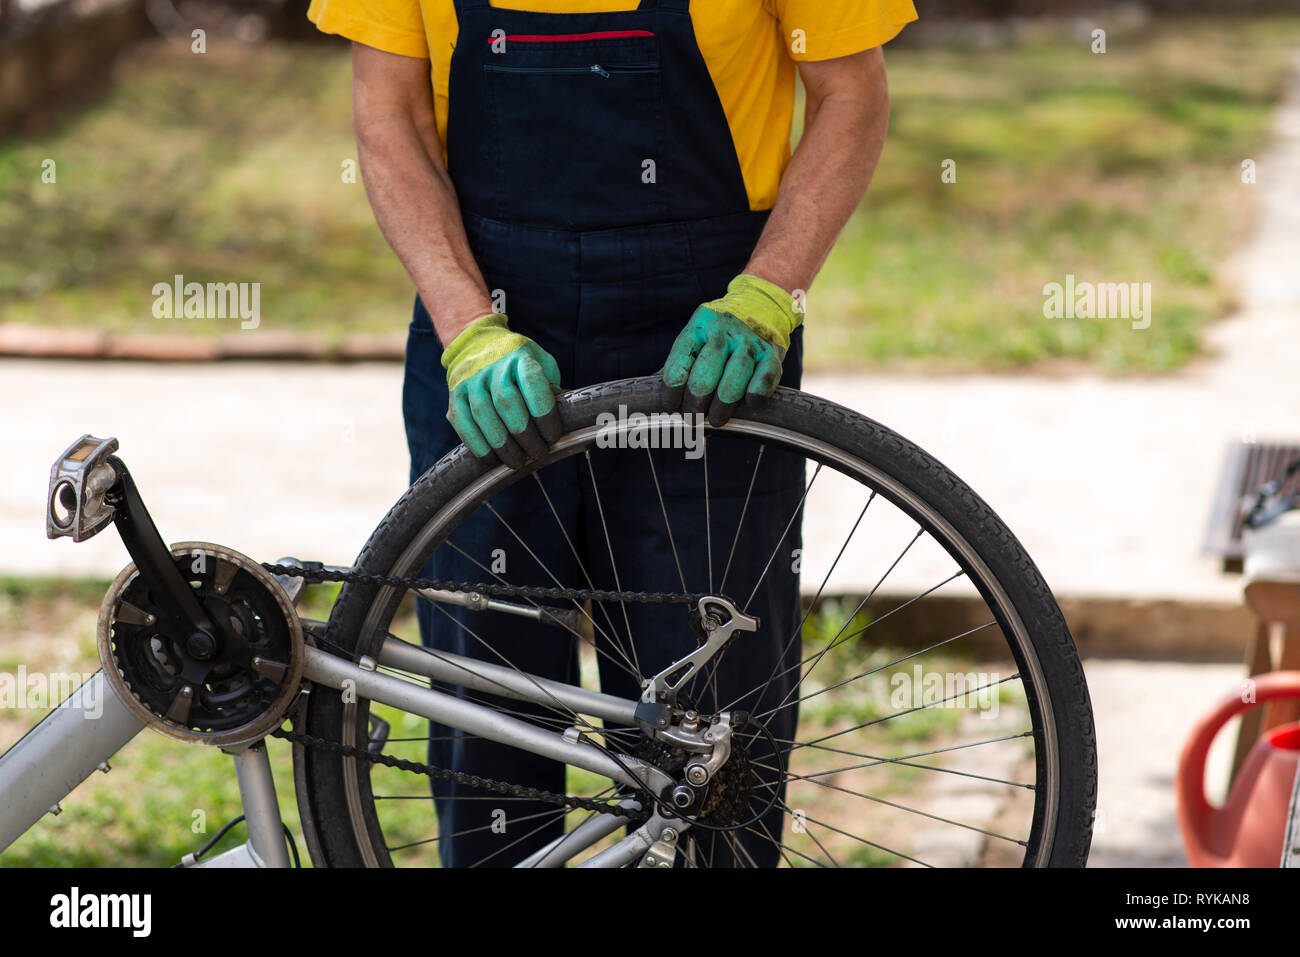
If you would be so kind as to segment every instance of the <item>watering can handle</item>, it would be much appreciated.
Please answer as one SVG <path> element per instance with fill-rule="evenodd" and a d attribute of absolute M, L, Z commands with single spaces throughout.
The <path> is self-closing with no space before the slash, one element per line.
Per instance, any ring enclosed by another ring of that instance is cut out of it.
<path fill-rule="evenodd" d="M 1253 700 L 1246 700 L 1241 692 L 1230 694 L 1222 699 L 1216 707 L 1197 724 L 1182 753 L 1177 780 L 1181 798 L 1180 806 L 1192 821 L 1204 823 L 1213 810 L 1204 791 L 1204 773 L 1209 750 L 1218 733 L 1227 722 L 1239 714 L 1278 698 L 1300 697 L 1300 671 L 1278 671 L 1259 675 L 1248 679 L 1253 688 Z"/>

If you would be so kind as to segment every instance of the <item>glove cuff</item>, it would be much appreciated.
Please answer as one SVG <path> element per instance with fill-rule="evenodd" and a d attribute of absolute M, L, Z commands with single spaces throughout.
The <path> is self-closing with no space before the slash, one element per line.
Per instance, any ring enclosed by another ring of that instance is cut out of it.
<path fill-rule="evenodd" d="M 508 327 L 508 319 L 505 314 L 491 313 L 474 320 L 445 347 L 441 359 L 441 364 L 447 372 L 448 387 L 452 389 L 483 368 L 513 351 L 518 345 Z"/>
<path fill-rule="evenodd" d="M 730 281 L 727 294 L 715 307 L 717 311 L 730 313 L 783 350 L 789 350 L 790 334 L 802 323 L 802 313 L 796 310 L 796 300 L 785 290 L 771 281 L 749 274 L 742 274 Z"/>

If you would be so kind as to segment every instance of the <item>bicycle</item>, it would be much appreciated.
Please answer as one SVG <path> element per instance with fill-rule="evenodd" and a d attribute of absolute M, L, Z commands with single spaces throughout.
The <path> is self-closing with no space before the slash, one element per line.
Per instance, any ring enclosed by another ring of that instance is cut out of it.
<path fill-rule="evenodd" d="M 288 559 L 264 566 L 224 546 L 199 542 L 164 545 L 112 440 L 84 436 L 55 461 L 47 504 L 47 535 L 83 541 L 114 523 L 132 559 L 106 594 L 99 616 L 101 671 L 0 758 L 0 850 L 7 846 L 144 727 L 233 754 L 250 839 L 234 850 L 205 859 L 206 847 L 182 862 L 194 866 L 290 866 L 264 741 L 274 735 L 292 742 L 295 793 L 310 858 L 317 867 L 428 863 L 439 839 L 428 782 L 453 782 L 494 805 L 501 847 L 482 865 L 620 867 L 710 866 L 716 848 L 744 867 L 755 842 L 769 842 L 785 866 L 972 865 L 1081 866 L 1086 862 L 1096 801 L 1096 749 L 1090 702 L 1077 651 L 1053 595 L 1019 541 L 969 487 L 919 447 L 856 412 L 793 389 L 742 407 L 721 428 L 699 421 L 709 581 L 686 580 L 654 463 L 674 451 L 653 440 L 692 423 L 667 409 L 661 380 L 649 376 L 578 389 L 558 398 L 562 434 L 545 455 L 517 471 L 457 449 L 416 480 L 384 518 L 350 568 Z M 605 456 L 626 456 L 650 477 L 657 496 L 643 503 L 647 521 L 661 515 L 670 545 L 662 566 L 680 577 L 680 591 L 637 591 L 645 570 L 619 567 L 609 527 L 602 528 L 614 581 L 593 573 L 557 514 L 555 532 L 571 550 L 579 577 L 516 582 L 484 560 L 481 582 L 435 581 L 417 577 L 434 549 L 452 547 L 456 528 L 517 482 L 536 483 L 549 506 L 548 469 L 569 461 L 599 500 Z M 514 615 L 583 650 L 584 661 L 631 676 L 643 692 L 635 699 L 523 672 L 484 647 L 473 657 L 438 652 L 402 638 L 416 598 L 469 631 L 480 615 Z M 762 583 L 728 582 L 729 554 L 761 545 L 770 565 L 793 560 L 810 584 L 797 627 L 777 634 L 795 664 L 734 700 L 709 699 L 723 655 L 740 653 L 766 625 L 748 610 Z M 429 739 L 438 725 L 563 763 L 569 770 L 563 795 L 427 764 Z M 766 456 L 801 456 L 806 484 L 783 529 L 746 521 Z M 709 517 L 707 473 L 710 446 L 753 457 L 750 489 L 735 529 L 715 529 Z M 695 650 L 666 664 L 639 660 L 627 605 L 653 605 L 657 627 L 691 630 Z M 296 607 L 308 583 L 342 583 L 327 622 L 302 617 Z M 909 597 L 884 600 L 901 567 L 934 580 Z M 772 733 L 773 717 L 788 708 L 798 714 L 797 733 L 788 739 Z M 559 821 L 564 833 L 525 853 L 528 839 Z M 963 621 L 927 638 L 921 632 L 956 609 Z M 811 512 L 816 525 L 801 543 L 797 530 Z"/>

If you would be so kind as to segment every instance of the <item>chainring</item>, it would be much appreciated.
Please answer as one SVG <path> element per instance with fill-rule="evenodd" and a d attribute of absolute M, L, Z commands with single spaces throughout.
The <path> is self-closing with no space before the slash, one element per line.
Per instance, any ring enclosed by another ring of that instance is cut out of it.
<path fill-rule="evenodd" d="M 172 559 L 210 617 L 224 625 L 228 638 L 216 654 L 199 662 L 187 649 L 184 635 L 169 634 L 148 585 L 131 563 L 115 579 L 101 606 L 98 624 L 98 643 L 102 667 L 119 699 L 144 723 L 179 741 L 226 747 L 258 741 L 280 725 L 299 691 L 304 659 L 304 642 L 300 621 L 281 585 L 258 563 L 231 549 L 205 542 L 185 542 L 171 546 Z"/>

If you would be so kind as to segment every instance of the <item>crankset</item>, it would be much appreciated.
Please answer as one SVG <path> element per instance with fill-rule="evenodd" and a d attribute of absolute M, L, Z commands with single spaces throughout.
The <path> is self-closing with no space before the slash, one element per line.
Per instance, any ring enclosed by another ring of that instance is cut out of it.
<path fill-rule="evenodd" d="M 125 706 L 146 724 L 177 740 L 226 747 L 256 742 L 281 724 L 300 688 L 305 644 L 299 618 L 283 587 L 257 563 L 235 551 L 209 543 L 189 542 L 166 548 L 125 465 L 115 454 L 118 441 L 86 435 L 72 444 L 52 466 L 47 504 L 47 536 L 85 541 L 113 522 L 133 560 L 117 577 L 102 603 L 98 626 L 98 644 L 104 675 Z"/>
<path fill-rule="evenodd" d="M 304 641 L 299 617 L 278 582 L 258 564 L 231 549 L 201 541 L 175 544 L 170 551 L 172 566 L 211 625 L 192 629 L 167 612 L 175 597 L 140 573 L 135 564 L 127 566 L 112 585 L 101 607 L 98 625 L 99 652 L 105 674 L 121 699 L 143 722 L 173 738 L 192 743 L 228 746 L 258 741 L 281 724 L 300 688 Z"/>

